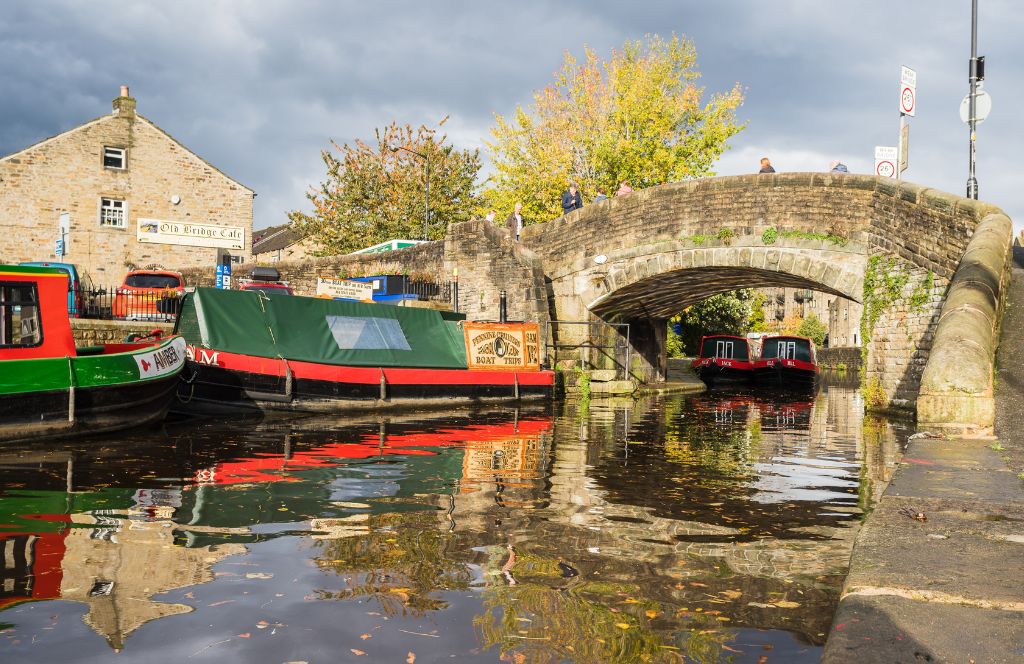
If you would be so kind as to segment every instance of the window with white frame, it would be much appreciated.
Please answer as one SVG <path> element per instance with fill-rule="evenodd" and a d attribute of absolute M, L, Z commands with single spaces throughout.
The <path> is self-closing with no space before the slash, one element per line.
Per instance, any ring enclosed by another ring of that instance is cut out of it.
<path fill-rule="evenodd" d="M 126 150 L 122 148 L 110 147 L 103 147 L 103 167 L 122 170 L 126 168 Z"/>
<path fill-rule="evenodd" d="M 124 200 L 104 197 L 100 199 L 100 226 L 120 228 L 126 227 L 126 205 Z"/>

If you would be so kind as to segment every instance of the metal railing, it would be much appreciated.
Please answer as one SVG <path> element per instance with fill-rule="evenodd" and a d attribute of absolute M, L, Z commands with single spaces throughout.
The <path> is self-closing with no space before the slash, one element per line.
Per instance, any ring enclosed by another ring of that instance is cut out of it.
<path fill-rule="evenodd" d="M 610 360 L 616 371 L 616 375 L 628 379 L 631 355 L 630 334 L 630 325 L 626 323 L 613 323 L 585 321 L 547 321 L 545 329 L 545 351 L 551 348 L 554 359 L 559 360 L 559 351 L 579 351 L 580 369 L 594 368 L 598 365 L 590 355 L 593 350 L 600 357 Z M 584 326 L 588 328 L 585 338 L 576 342 L 562 342 L 558 329 L 562 326 Z M 594 344 L 593 328 L 613 328 L 617 334 L 612 344 Z M 621 362 L 620 356 L 624 356 Z"/>
<path fill-rule="evenodd" d="M 109 320 L 126 320 L 167 322 L 175 320 L 181 309 L 181 296 L 173 289 L 157 291 L 138 291 L 121 287 L 95 287 L 91 289 L 73 289 L 68 292 L 68 312 L 74 318 Z"/>

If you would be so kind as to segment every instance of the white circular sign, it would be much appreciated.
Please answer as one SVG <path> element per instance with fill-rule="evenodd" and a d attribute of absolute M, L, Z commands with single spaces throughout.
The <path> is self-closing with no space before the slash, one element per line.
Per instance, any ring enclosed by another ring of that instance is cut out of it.
<path fill-rule="evenodd" d="M 990 95 L 984 90 L 978 90 L 976 95 L 975 110 L 976 123 L 982 123 L 988 116 L 992 107 L 992 100 Z M 960 117 L 963 122 L 969 124 L 970 120 L 969 116 L 970 108 L 970 93 L 962 99 L 959 111 Z"/>
<path fill-rule="evenodd" d="M 901 88 L 900 102 L 901 112 L 912 116 L 915 110 L 916 98 L 915 88 L 905 85 Z"/>
<path fill-rule="evenodd" d="M 883 177 L 893 178 L 895 174 L 895 167 L 892 161 L 883 160 L 876 163 L 876 174 Z"/>

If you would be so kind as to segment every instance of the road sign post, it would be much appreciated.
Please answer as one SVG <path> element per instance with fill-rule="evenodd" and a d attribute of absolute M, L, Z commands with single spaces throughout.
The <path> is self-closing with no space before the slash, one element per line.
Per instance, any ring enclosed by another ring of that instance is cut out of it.
<path fill-rule="evenodd" d="M 901 66 L 899 107 L 900 111 L 900 131 L 897 152 L 895 178 L 900 179 L 902 173 L 907 167 L 909 160 L 907 152 L 909 147 L 909 127 L 906 121 L 907 116 L 914 117 L 916 113 L 916 90 L 917 78 L 916 71 L 906 66 Z"/>
<path fill-rule="evenodd" d="M 883 146 L 875 146 L 875 174 L 882 177 L 895 178 L 896 176 L 897 163 L 899 158 L 897 147 Z"/>

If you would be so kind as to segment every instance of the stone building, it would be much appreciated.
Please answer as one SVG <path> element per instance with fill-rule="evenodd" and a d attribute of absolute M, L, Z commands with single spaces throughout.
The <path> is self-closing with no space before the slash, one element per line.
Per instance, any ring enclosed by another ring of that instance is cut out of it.
<path fill-rule="evenodd" d="M 807 289 L 781 288 L 761 289 L 765 296 L 763 308 L 768 325 L 779 324 L 788 317 L 794 316 L 805 318 L 813 313 L 828 329 L 828 345 L 832 347 L 860 346 L 859 329 L 862 308 L 860 304 L 847 299 L 830 294 Z"/>
<path fill-rule="evenodd" d="M 253 262 L 260 265 L 311 258 L 316 247 L 312 241 L 303 237 L 294 228 L 291 224 L 283 224 L 254 231 L 251 253 Z"/>
<path fill-rule="evenodd" d="M 123 85 L 119 96 L 113 100 L 113 113 L 90 121 L 0 159 L 0 232 L 6 237 L 1 262 L 56 260 L 72 263 L 88 272 L 96 284 L 119 285 L 127 269 L 153 267 L 173 268 L 211 266 L 226 253 L 239 262 L 249 260 L 254 192 L 214 167 L 136 111 L 136 101 Z M 57 252 L 62 240 L 63 256 Z"/>

